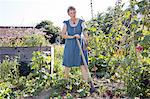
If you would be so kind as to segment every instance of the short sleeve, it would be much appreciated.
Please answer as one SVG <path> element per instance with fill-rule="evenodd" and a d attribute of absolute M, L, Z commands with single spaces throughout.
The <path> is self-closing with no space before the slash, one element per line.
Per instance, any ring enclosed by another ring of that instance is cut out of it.
<path fill-rule="evenodd" d="M 67 28 L 67 21 L 63 21 L 65 27 Z"/>
<path fill-rule="evenodd" d="M 66 23 L 66 21 L 63 21 L 63 23 Z"/>
<path fill-rule="evenodd" d="M 63 21 L 64 24 L 67 24 L 67 21 Z"/>

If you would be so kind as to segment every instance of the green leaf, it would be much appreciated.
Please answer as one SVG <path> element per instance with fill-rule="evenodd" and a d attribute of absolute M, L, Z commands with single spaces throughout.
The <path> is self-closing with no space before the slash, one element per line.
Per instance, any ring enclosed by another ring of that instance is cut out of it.
<path fill-rule="evenodd" d="M 128 18 L 130 17 L 131 13 L 132 12 L 128 11 L 125 13 L 125 17 Z"/>
<path fill-rule="evenodd" d="M 94 27 L 93 27 L 89 29 L 93 32 L 96 32 L 97 29 Z"/>
<path fill-rule="evenodd" d="M 142 52 L 141 54 L 143 55 L 141 56 L 148 57 L 148 53 L 146 52 Z"/>

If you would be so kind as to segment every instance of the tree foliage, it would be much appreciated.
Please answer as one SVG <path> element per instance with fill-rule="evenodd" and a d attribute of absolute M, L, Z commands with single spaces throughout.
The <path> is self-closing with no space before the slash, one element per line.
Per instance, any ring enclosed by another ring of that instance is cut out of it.
<path fill-rule="evenodd" d="M 54 43 L 55 41 L 55 39 L 58 35 L 59 30 L 60 32 L 60 28 L 56 26 L 54 26 L 53 22 L 52 22 L 48 20 L 45 20 L 36 25 L 36 28 L 39 29 L 43 29 L 44 33 L 45 31 L 46 33 L 45 37 L 48 39 L 49 39 L 50 43 Z"/>

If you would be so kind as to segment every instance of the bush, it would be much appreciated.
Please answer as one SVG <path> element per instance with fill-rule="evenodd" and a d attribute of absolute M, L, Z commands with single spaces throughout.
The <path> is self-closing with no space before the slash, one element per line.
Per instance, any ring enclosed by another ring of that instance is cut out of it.
<path fill-rule="evenodd" d="M 25 36 L 23 41 L 23 43 L 24 41 L 23 46 L 45 46 L 49 44 L 48 41 L 46 41 L 45 37 L 43 35 L 35 34 L 31 34 L 33 35 L 29 35 Z"/>
<path fill-rule="evenodd" d="M 45 39 L 44 35 L 36 34 L 32 34 L 30 35 L 26 35 L 22 38 L 17 38 L 13 40 L 6 41 L 4 40 L 5 41 L 0 41 L 0 46 L 6 47 L 4 46 L 9 47 L 16 47 L 17 45 L 17 47 L 32 46 L 45 46 L 49 44 L 49 42 Z"/>

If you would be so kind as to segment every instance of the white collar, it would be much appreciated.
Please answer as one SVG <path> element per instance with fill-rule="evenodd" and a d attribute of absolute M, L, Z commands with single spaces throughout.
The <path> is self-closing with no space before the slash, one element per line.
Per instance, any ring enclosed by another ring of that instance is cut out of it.
<path fill-rule="evenodd" d="M 74 24 L 70 21 L 72 20 L 70 18 L 69 21 L 70 26 L 74 27 L 77 26 L 79 22 L 79 18 L 77 18 L 77 20 L 76 24 Z"/>

